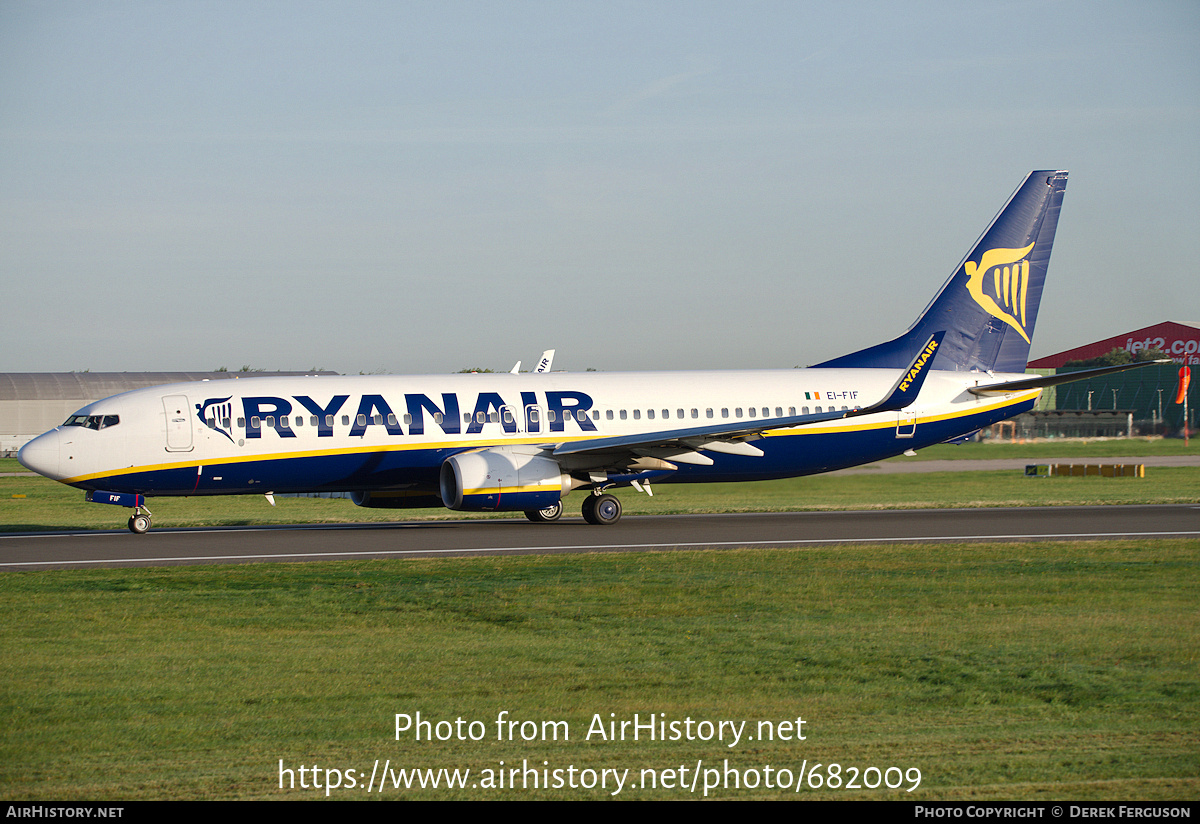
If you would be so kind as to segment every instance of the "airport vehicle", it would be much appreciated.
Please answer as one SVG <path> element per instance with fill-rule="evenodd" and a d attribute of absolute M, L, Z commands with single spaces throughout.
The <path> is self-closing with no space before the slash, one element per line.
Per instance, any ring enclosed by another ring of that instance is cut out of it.
<path fill-rule="evenodd" d="M 1067 178 L 1064 171 L 1034 171 L 1027 176 L 910 330 L 893 340 L 805 369 L 707 372 L 464 374 L 440 376 L 275 377 L 179 384 L 141 389 L 94 402 L 22 448 L 18 460 L 33 471 L 86 491 L 89 500 L 133 508 L 128 528 L 142 534 L 151 527 L 147 497 L 246 494 L 348 492 L 358 506 L 398 508 L 440 506 L 466 511 L 520 511 L 535 522 L 555 521 L 571 491 L 583 490 L 582 515 L 591 524 L 613 524 L 621 517 L 621 502 L 608 491 L 624 484 L 652 494 L 651 483 L 759 480 L 813 474 L 871 462 L 930 445 L 963 439 L 979 429 L 1032 408 L 1042 387 L 1127 367 L 1109 367 L 1065 376 L 1033 377 L 1024 374 Z"/>

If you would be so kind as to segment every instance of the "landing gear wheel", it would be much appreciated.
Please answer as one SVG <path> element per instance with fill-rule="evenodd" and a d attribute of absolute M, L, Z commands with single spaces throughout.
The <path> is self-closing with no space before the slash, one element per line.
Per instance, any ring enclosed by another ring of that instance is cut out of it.
<path fill-rule="evenodd" d="M 528 520 L 537 523 L 543 523 L 556 521 L 563 515 L 563 503 L 559 501 L 552 505 L 538 510 L 528 510 L 524 512 Z"/>
<path fill-rule="evenodd" d="M 149 515 L 138 513 L 133 515 L 129 518 L 128 525 L 129 530 L 136 534 L 144 534 L 149 531 L 151 524 L 151 519 Z"/>
<path fill-rule="evenodd" d="M 586 522 L 593 525 L 607 525 L 615 523 L 621 518 L 622 508 L 619 499 L 609 493 L 597 496 L 592 495 L 585 499 L 582 506 L 582 513 Z"/>

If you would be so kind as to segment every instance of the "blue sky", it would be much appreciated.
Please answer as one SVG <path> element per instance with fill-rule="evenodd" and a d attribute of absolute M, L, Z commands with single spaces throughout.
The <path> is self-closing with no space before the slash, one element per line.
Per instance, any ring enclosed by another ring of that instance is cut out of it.
<path fill-rule="evenodd" d="M 557 348 L 556 367 L 572 370 L 780 367 L 808 364 L 895 336 L 908 327 L 1028 170 L 1061 167 L 1072 171 L 1032 352 L 1034 358 L 1164 320 L 1200 322 L 1194 247 L 1200 226 L 1200 4 L 1194 2 L 790 3 L 6 2 L 0 8 L 0 371 L 142 371 L 253 367 L 426 373 L 533 363 L 543 348 Z"/>

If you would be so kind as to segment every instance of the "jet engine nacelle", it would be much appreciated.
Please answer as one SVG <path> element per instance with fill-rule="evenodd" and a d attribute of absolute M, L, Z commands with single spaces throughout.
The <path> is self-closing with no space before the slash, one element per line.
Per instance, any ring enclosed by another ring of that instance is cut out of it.
<path fill-rule="evenodd" d="M 570 475 L 565 475 L 557 462 L 536 452 L 518 451 L 511 447 L 494 447 L 455 455 L 443 462 L 440 474 L 440 487 L 443 504 L 450 509 L 464 511 L 527 511 L 544 509 L 558 503 L 572 487 Z"/>

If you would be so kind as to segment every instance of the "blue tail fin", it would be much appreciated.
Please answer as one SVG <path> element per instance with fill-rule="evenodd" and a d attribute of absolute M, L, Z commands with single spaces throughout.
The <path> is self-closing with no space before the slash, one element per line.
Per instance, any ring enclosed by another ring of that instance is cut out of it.
<path fill-rule="evenodd" d="M 939 370 L 1017 372 L 1025 370 L 1067 178 L 1066 171 L 1033 171 L 1021 184 L 932 302 L 905 334 L 891 341 L 822 363 L 818 367 L 867 368 L 906 368 L 935 332 L 947 332 L 932 367 Z"/>

